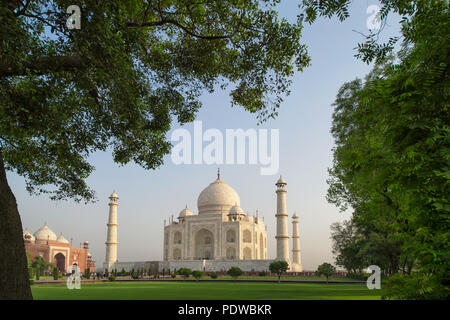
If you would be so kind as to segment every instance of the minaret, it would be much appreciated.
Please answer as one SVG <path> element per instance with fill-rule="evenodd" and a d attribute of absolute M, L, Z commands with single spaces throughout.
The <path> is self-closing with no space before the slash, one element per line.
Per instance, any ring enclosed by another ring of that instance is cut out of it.
<path fill-rule="evenodd" d="M 110 269 L 113 263 L 117 262 L 117 244 L 118 246 L 117 237 L 117 229 L 118 227 L 117 218 L 118 196 L 114 191 L 109 198 L 110 199 L 109 206 L 109 218 L 107 226 L 108 227 L 107 234 L 107 241 L 105 242 L 106 246 L 106 257 L 105 262 L 106 268 Z"/>
<path fill-rule="evenodd" d="M 299 228 L 298 215 L 295 212 L 292 218 L 292 223 L 293 227 L 292 236 L 293 247 L 292 252 L 292 260 L 293 264 L 298 264 L 298 267 L 302 268 L 301 267 L 300 245 Z"/>
<path fill-rule="evenodd" d="M 276 215 L 277 223 L 277 232 L 276 236 L 277 244 L 277 260 L 283 260 L 289 262 L 289 246 L 288 223 L 288 216 L 286 206 L 286 183 L 280 175 L 280 179 L 276 183 L 277 188 L 276 192 L 277 196 L 277 211 Z"/>

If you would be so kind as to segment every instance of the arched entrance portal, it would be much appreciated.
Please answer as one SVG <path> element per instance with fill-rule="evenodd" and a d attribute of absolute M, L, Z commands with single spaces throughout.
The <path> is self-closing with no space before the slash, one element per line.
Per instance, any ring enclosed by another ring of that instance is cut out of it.
<path fill-rule="evenodd" d="M 56 254 L 54 258 L 55 258 L 56 266 L 61 273 L 65 273 L 65 256 L 61 253 L 57 253 L 59 254 Z"/>
<path fill-rule="evenodd" d="M 204 259 L 208 260 L 214 258 L 214 239 L 213 235 L 211 231 L 205 229 L 201 229 L 196 233 L 195 240 L 195 259 Z"/>

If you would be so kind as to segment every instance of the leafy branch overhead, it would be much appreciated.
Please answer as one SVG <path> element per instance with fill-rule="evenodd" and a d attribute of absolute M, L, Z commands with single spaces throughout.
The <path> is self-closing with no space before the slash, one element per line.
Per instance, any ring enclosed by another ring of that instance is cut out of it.
<path fill-rule="evenodd" d="M 132 161 L 149 170 L 160 166 L 164 155 L 169 152 L 171 146 L 166 134 L 175 120 L 182 124 L 193 120 L 201 106 L 199 97 L 204 91 L 212 93 L 216 88 L 230 86 L 231 103 L 257 115 L 260 122 L 275 116 L 284 96 L 288 94 L 293 73 L 308 66 L 310 61 L 305 47 L 300 41 L 302 27 L 300 23 L 290 23 L 278 17 L 274 7 L 278 1 L 198 1 L 176 0 L 140 1 L 136 0 L 116 1 L 80 1 L 76 4 L 81 8 L 81 29 L 71 31 L 65 26 L 69 15 L 65 10 L 74 3 L 68 0 L 42 1 L 28 1 L 3 0 L 0 16 L 5 23 L 0 31 L 0 148 L 6 167 L 26 177 L 29 192 L 50 192 L 53 199 L 72 198 L 89 201 L 95 197 L 84 181 L 94 169 L 85 159 L 94 151 L 112 148 L 115 163 L 124 164 Z M 53 190 L 48 185 L 57 185 Z"/>
<path fill-rule="evenodd" d="M 406 0 L 380 0 L 379 4 L 381 7 L 379 13 L 379 17 L 381 25 L 385 25 L 389 15 L 390 14 L 398 15 L 401 19 L 401 37 L 393 36 L 389 37 L 387 41 L 383 43 L 379 43 L 378 39 L 383 28 L 376 30 L 371 30 L 369 34 L 365 35 L 360 33 L 364 38 L 364 42 L 358 43 L 356 57 L 367 63 L 369 63 L 375 60 L 379 62 L 386 58 L 388 55 L 394 51 L 396 43 L 402 39 L 402 46 L 409 46 L 414 42 L 415 26 L 415 21 L 427 12 L 427 5 L 433 1 L 427 0 L 418 0 L 414 1 Z M 324 0 L 302 0 L 302 8 L 304 12 L 305 22 L 312 23 L 319 17 L 331 18 L 335 16 L 342 22 L 350 16 L 350 10 L 353 0 L 334 0 L 330 1 Z"/>

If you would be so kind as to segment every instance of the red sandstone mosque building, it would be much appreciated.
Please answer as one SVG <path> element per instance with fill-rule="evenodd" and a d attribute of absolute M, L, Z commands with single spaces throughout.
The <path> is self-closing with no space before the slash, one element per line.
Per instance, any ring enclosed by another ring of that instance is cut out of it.
<path fill-rule="evenodd" d="M 61 273 L 65 273 L 74 265 L 78 266 L 81 272 L 88 269 L 93 273 L 95 266 L 95 262 L 88 250 L 89 245 L 88 240 L 84 242 L 82 247 L 76 248 L 72 246 L 72 243 L 67 240 L 62 234 L 62 232 L 58 238 L 56 235 L 46 224 L 38 230 L 32 235 L 26 230 L 24 231 L 23 236 L 26 251 L 30 253 L 32 259 L 40 255 L 46 262 L 54 264 Z"/>

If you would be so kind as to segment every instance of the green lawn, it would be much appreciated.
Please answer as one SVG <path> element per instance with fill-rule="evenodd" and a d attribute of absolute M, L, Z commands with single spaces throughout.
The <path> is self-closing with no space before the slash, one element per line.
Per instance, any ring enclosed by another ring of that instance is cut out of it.
<path fill-rule="evenodd" d="M 380 299 L 382 290 L 368 290 L 364 284 L 327 284 L 289 283 L 273 283 L 223 282 L 178 282 L 139 281 L 135 282 L 115 282 L 93 283 L 83 283 L 80 290 L 70 290 L 63 284 L 36 284 L 32 286 L 32 290 L 34 299 L 85 299 L 89 300 L 98 299 L 130 299 L 134 300 L 141 299 L 179 300 L 250 299 L 343 299 Z"/>

